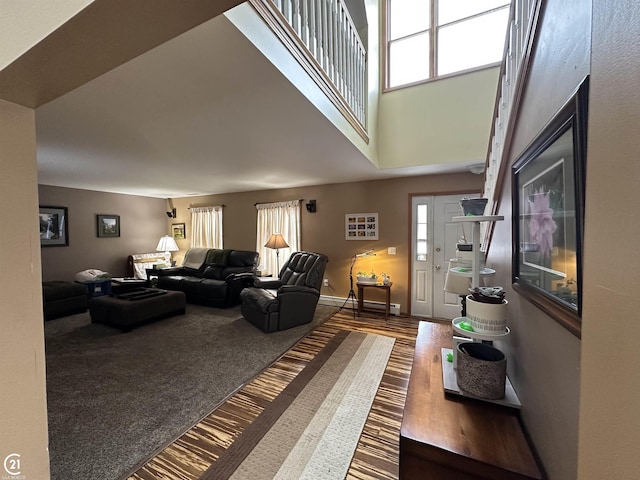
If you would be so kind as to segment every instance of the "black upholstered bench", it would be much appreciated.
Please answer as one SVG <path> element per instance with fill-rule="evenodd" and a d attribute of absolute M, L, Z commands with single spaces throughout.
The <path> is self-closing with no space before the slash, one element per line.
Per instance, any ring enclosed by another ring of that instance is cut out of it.
<path fill-rule="evenodd" d="M 56 318 L 73 314 L 85 312 L 87 308 L 88 290 L 86 286 L 80 283 L 64 281 L 48 281 L 42 283 L 43 301 L 43 311 L 45 320 L 50 320 Z"/>
<path fill-rule="evenodd" d="M 186 300 L 183 292 L 152 289 L 141 289 L 137 292 L 131 292 L 121 295 L 103 296 L 92 298 L 89 302 L 89 309 L 92 322 L 106 324 L 120 329 L 124 332 L 130 331 L 131 329 L 140 325 L 164 318 L 185 313 Z"/>

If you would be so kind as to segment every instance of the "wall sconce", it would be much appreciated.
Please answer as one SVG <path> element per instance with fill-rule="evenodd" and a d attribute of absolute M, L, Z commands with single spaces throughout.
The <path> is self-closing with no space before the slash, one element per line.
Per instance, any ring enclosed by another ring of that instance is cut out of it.
<path fill-rule="evenodd" d="M 316 211 L 316 200 L 310 200 L 309 203 L 307 203 L 305 204 L 306 208 L 309 213 L 315 213 Z"/>
<path fill-rule="evenodd" d="M 176 208 L 174 208 L 170 211 L 167 211 L 166 214 L 169 218 L 176 218 L 177 214 L 176 212 Z"/>

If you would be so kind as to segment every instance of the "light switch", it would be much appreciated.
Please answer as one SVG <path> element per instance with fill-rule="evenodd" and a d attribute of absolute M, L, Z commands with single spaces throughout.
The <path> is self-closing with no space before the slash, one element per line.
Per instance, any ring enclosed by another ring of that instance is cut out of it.
<path fill-rule="evenodd" d="M 388 247 L 388 255 L 396 255 L 396 247 Z"/>

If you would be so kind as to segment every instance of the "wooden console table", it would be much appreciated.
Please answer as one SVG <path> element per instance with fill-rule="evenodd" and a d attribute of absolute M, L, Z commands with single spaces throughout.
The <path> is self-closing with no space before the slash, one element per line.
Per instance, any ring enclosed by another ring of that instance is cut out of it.
<path fill-rule="evenodd" d="M 386 291 L 385 314 L 385 318 L 389 319 L 388 318 L 390 314 L 390 290 L 393 283 L 392 281 L 387 284 L 375 284 L 357 283 L 358 293 L 358 314 L 362 313 L 364 310 L 364 288 L 371 288 L 382 289 Z"/>
<path fill-rule="evenodd" d="M 434 480 L 542 479 L 543 477 L 525 437 L 515 410 L 473 399 L 445 394 L 443 390 L 441 348 L 452 348 L 452 328 L 448 325 L 422 321 L 419 326 L 412 370 L 409 381 L 400 436 L 399 459 L 399 479 L 428 478 Z"/>

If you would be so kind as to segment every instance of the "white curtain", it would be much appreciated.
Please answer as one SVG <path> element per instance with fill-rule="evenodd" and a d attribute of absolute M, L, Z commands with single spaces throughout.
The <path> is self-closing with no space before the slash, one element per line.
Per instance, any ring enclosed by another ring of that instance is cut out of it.
<path fill-rule="evenodd" d="M 191 238 L 191 247 L 223 248 L 223 225 L 222 221 L 223 215 L 223 206 L 212 206 L 210 207 L 191 207 L 191 227 L 192 231 Z"/>
<path fill-rule="evenodd" d="M 256 250 L 260 255 L 260 267 L 262 271 L 272 273 L 275 278 L 279 275 L 275 250 L 264 247 L 272 233 L 281 233 L 289 248 L 279 249 L 279 265 L 280 269 L 292 253 L 300 250 L 300 200 L 282 202 L 260 204 L 256 205 L 257 211 L 257 237 Z"/>

